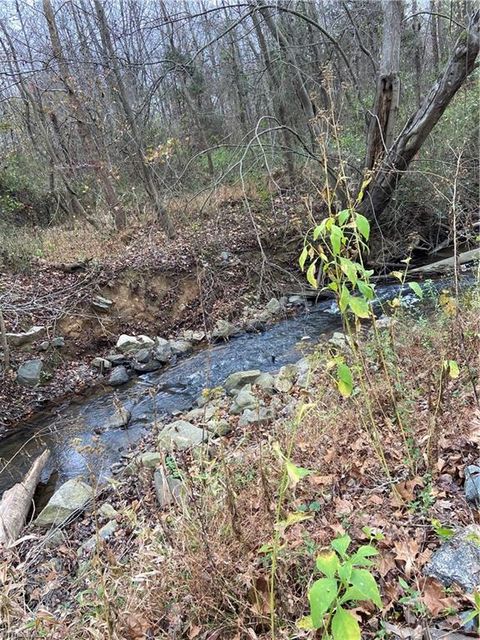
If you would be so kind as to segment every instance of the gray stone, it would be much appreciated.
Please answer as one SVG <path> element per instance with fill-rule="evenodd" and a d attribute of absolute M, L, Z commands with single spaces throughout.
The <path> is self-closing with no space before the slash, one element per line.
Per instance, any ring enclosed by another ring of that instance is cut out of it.
<path fill-rule="evenodd" d="M 432 576 L 440 581 L 446 586 L 456 583 L 469 592 L 473 590 L 480 585 L 480 525 L 473 524 L 464 528 L 441 546 L 433 555 L 425 570 L 426 575 Z"/>
<path fill-rule="evenodd" d="M 149 451 L 142 454 L 136 458 L 136 460 L 140 466 L 151 469 L 155 469 L 159 466 L 162 460 L 162 456 L 159 452 L 155 451 Z"/>
<path fill-rule="evenodd" d="M 141 363 L 134 361 L 132 364 L 132 368 L 138 373 L 147 373 L 155 371 L 159 369 L 163 366 L 161 362 L 157 359 L 153 359 L 145 363 Z"/>
<path fill-rule="evenodd" d="M 58 337 L 53 338 L 51 342 L 52 347 L 57 348 L 63 348 L 65 345 L 65 341 L 64 337 L 60 336 L 56 336 Z"/>
<path fill-rule="evenodd" d="M 183 334 L 183 338 L 188 341 L 195 343 L 198 343 L 203 341 L 207 338 L 205 332 L 201 331 L 186 330 Z"/>
<path fill-rule="evenodd" d="M 128 382 L 129 380 L 128 372 L 124 366 L 115 367 L 108 377 L 108 383 L 112 386 L 119 386 Z"/>
<path fill-rule="evenodd" d="M 277 314 L 281 312 L 282 311 L 282 307 L 278 299 L 276 298 L 271 298 L 267 304 L 266 305 L 266 310 L 272 314 Z"/>
<path fill-rule="evenodd" d="M 214 417 L 218 410 L 218 406 L 214 404 L 207 404 L 202 407 L 195 408 L 188 412 L 185 416 L 187 421 L 195 420 L 203 423 L 208 421 Z"/>
<path fill-rule="evenodd" d="M 232 431 L 232 427 L 228 420 L 224 419 L 213 419 L 207 422 L 206 427 L 211 433 L 217 436 L 224 436 Z"/>
<path fill-rule="evenodd" d="M 64 532 L 60 529 L 53 529 L 46 535 L 43 542 L 48 549 L 52 549 L 59 546 L 65 542 L 66 538 Z"/>
<path fill-rule="evenodd" d="M 220 259 L 224 262 L 226 263 L 229 262 L 232 257 L 232 255 L 230 252 L 226 251 L 222 251 L 220 254 Z"/>
<path fill-rule="evenodd" d="M 111 520 L 108 522 L 98 530 L 98 535 L 94 534 L 83 543 L 79 548 L 76 555 L 82 555 L 82 553 L 90 553 L 95 550 L 99 541 L 105 541 L 112 537 L 114 533 L 118 528 L 118 524 L 116 520 Z"/>
<path fill-rule="evenodd" d="M 269 373 L 265 372 L 260 374 L 255 380 L 255 384 L 266 392 L 271 394 L 275 389 L 275 380 L 274 376 Z"/>
<path fill-rule="evenodd" d="M 157 343 L 154 350 L 154 358 L 163 363 L 167 363 L 171 359 L 172 355 L 172 349 L 169 341 L 163 338 L 157 337 L 156 339 Z"/>
<path fill-rule="evenodd" d="M 50 345 L 49 341 L 43 341 L 39 344 L 38 349 L 40 351 L 46 351 L 49 349 Z"/>
<path fill-rule="evenodd" d="M 71 516 L 77 512 L 83 510 L 93 497 L 93 488 L 81 480 L 77 479 L 71 479 L 62 485 L 53 495 L 47 504 L 36 519 L 34 523 L 38 526 L 52 526 L 61 524 Z"/>
<path fill-rule="evenodd" d="M 167 425 L 161 432 L 158 439 L 158 443 L 160 447 L 164 447 L 168 449 L 175 447 L 182 450 L 198 445 L 207 439 L 208 434 L 202 429 L 197 427 L 190 423 L 183 420 L 178 420 Z"/>
<path fill-rule="evenodd" d="M 98 513 L 100 516 L 110 520 L 115 518 L 119 516 L 119 512 L 109 503 L 103 503 L 98 510 Z"/>
<path fill-rule="evenodd" d="M 250 319 L 244 322 L 244 330 L 248 333 L 259 333 L 265 331 L 265 322 L 264 322 L 257 318 Z"/>
<path fill-rule="evenodd" d="M 299 295 L 292 295 L 288 297 L 288 302 L 290 305 L 297 306 L 305 306 L 306 302 L 304 297 Z"/>
<path fill-rule="evenodd" d="M 309 362 L 308 358 L 303 358 L 295 364 L 297 370 L 297 374 L 296 385 L 302 388 L 307 388 L 309 384 L 310 380 L 310 376 L 312 369 L 311 363 Z"/>
<path fill-rule="evenodd" d="M 91 304 L 95 309 L 101 312 L 108 312 L 113 305 L 113 301 L 102 296 L 98 295 L 92 299 Z"/>
<path fill-rule="evenodd" d="M 459 616 L 462 623 L 461 627 L 462 631 L 473 634 L 478 633 L 479 629 L 480 621 L 480 617 L 477 612 L 472 609 L 461 612 Z"/>
<path fill-rule="evenodd" d="M 291 389 L 293 387 L 294 383 L 298 376 L 298 371 L 297 367 L 293 364 L 282 366 L 278 374 L 275 379 L 275 389 L 281 392 L 288 393 Z"/>
<path fill-rule="evenodd" d="M 151 349 L 147 348 L 143 348 L 136 352 L 135 353 L 135 358 L 136 362 L 141 363 L 148 363 L 151 358 Z"/>
<path fill-rule="evenodd" d="M 122 365 L 126 365 L 129 364 L 129 359 L 125 356 L 121 354 L 108 354 L 105 359 L 109 361 L 111 363 L 113 367 Z"/>
<path fill-rule="evenodd" d="M 45 328 L 44 326 L 34 326 L 26 332 L 14 333 L 6 333 L 6 338 L 9 345 L 17 347 L 26 344 L 30 344 L 43 335 Z"/>
<path fill-rule="evenodd" d="M 465 470 L 465 484 L 464 488 L 467 501 L 471 504 L 476 506 L 480 506 L 480 466 L 474 465 L 468 465 Z"/>
<path fill-rule="evenodd" d="M 117 350 L 123 353 L 128 353 L 137 351 L 145 347 L 153 347 L 156 343 L 149 337 L 144 335 L 136 336 L 131 336 L 124 334 L 118 338 L 116 345 Z"/>
<path fill-rule="evenodd" d="M 25 362 L 20 366 L 17 372 L 17 382 L 24 386 L 36 386 L 40 381 L 42 371 L 43 367 L 43 362 L 39 359 L 34 359 Z"/>
<path fill-rule="evenodd" d="M 182 483 L 179 479 L 170 476 L 166 478 L 162 470 L 154 472 L 154 484 L 157 498 L 160 508 L 163 508 L 174 502 L 178 502 L 181 498 L 184 491 Z"/>
<path fill-rule="evenodd" d="M 240 371 L 232 374 L 225 379 L 224 387 L 227 392 L 232 395 L 235 393 L 247 384 L 254 384 L 256 380 L 262 373 L 260 370 L 248 370 L 246 371 Z"/>
<path fill-rule="evenodd" d="M 348 345 L 348 339 L 346 335 L 342 332 L 334 332 L 330 339 L 328 341 L 329 344 L 331 344 L 339 349 L 345 349 Z"/>
<path fill-rule="evenodd" d="M 377 319 L 376 319 L 375 323 L 377 328 L 387 328 L 391 326 L 394 322 L 393 318 L 389 316 L 384 315 Z"/>
<path fill-rule="evenodd" d="M 112 368 L 112 364 L 108 359 L 100 357 L 96 357 L 92 359 L 91 364 L 92 367 L 100 369 L 101 371 L 108 370 Z"/>
<path fill-rule="evenodd" d="M 211 334 L 213 339 L 226 339 L 240 333 L 240 329 L 228 321 L 220 318 L 217 322 Z"/>
<path fill-rule="evenodd" d="M 114 429 L 123 427 L 127 426 L 131 418 L 131 412 L 123 406 L 120 406 L 115 408 L 114 414 L 108 418 L 106 425 L 107 429 Z"/>
<path fill-rule="evenodd" d="M 184 355 L 192 351 L 192 343 L 186 340 L 180 339 L 170 341 L 170 345 L 173 355 Z"/>
<path fill-rule="evenodd" d="M 246 409 L 242 414 L 238 423 L 239 427 L 244 427 L 250 425 L 254 425 L 265 424 L 273 419 L 274 415 L 272 409 L 265 407 L 260 407 L 257 409 Z"/>
<path fill-rule="evenodd" d="M 246 409 L 254 409 L 258 405 L 258 401 L 256 397 L 251 393 L 251 385 L 245 385 L 238 393 L 235 397 L 233 404 L 231 405 L 230 412 L 235 415 L 242 413 Z"/>

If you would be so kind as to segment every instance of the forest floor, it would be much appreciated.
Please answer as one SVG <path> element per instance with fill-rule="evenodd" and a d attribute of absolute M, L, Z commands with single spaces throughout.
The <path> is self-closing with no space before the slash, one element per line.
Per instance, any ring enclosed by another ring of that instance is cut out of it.
<path fill-rule="evenodd" d="M 45 334 L 33 344 L 11 350 L 11 370 L 3 377 L 0 394 L 0 431 L 75 393 L 89 393 L 102 380 L 90 365 L 92 358 L 106 354 L 121 334 L 173 337 L 185 329 L 210 331 L 218 319 L 236 320 L 248 306 L 259 306 L 273 296 L 300 290 L 306 283 L 297 268 L 298 248 L 301 238 L 300 219 L 305 210 L 297 194 L 252 199 L 247 213 L 242 195 L 236 190 L 225 190 L 211 208 L 192 208 L 189 215 L 179 215 L 178 236 L 170 241 L 156 225 L 139 220 L 126 231 L 115 234 L 87 229 L 53 229 L 40 232 L 38 256 L 0 272 L 0 297 L 8 332 L 18 332 L 37 325 L 46 327 Z M 41 357 L 50 373 L 43 384 L 33 389 L 19 386 L 16 380 L 16 371 L 21 363 L 33 357 Z M 65 337 L 65 347 L 38 352 L 39 344 L 56 336 Z M 112 310 L 104 314 L 91 306 L 97 294 L 113 301 Z M 178 212 L 191 205 L 186 200 L 174 203 Z M 250 223 L 244 224 L 246 212 Z"/>
<path fill-rule="evenodd" d="M 479 460 L 480 422 L 472 385 L 479 353 L 478 298 L 466 295 L 459 309 L 435 300 L 435 312 L 427 316 L 400 310 L 391 325 L 375 334 L 366 326 L 356 338 L 358 350 L 364 357 L 366 389 L 357 389 L 350 398 L 341 398 L 332 379 L 331 359 L 340 356 L 353 366 L 355 380 L 359 374 L 350 346 L 320 343 L 310 361 L 309 377 L 268 393 L 253 387 L 260 401 L 273 410 L 274 417 L 264 424 L 239 425 L 239 416 L 232 414 L 228 396 L 207 394 L 220 416 L 230 424 L 230 433 L 194 449 L 164 455 L 160 464 L 184 484 L 182 498 L 162 509 L 158 506 L 151 469 L 145 467 L 119 476 L 97 497 L 93 511 L 45 539 L 33 525 L 27 528 L 24 539 L 4 556 L 2 574 L 2 638 L 47 638 L 54 640 L 180 638 L 192 640 L 295 639 L 321 637 L 297 624 L 309 612 L 307 591 L 319 574 L 315 569 L 315 557 L 337 536 L 349 533 L 353 550 L 373 539 L 379 553 L 371 569 L 380 587 L 381 609 L 368 601 L 358 601 L 351 608 L 365 639 L 415 640 L 477 637 L 447 634 L 460 626 L 459 612 L 473 609 L 473 596 L 454 584 L 446 587 L 425 572 L 432 555 L 454 532 L 480 521 L 480 513 L 467 503 L 463 488 L 466 465 Z M 157 428 L 134 453 L 157 451 Z M 113 516 L 115 531 L 104 541 L 98 531 Z M 444 361 L 456 361 L 459 375 L 445 375 Z M 403 441 L 396 415 L 400 415 L 407 438 Z M 93 549 L 79 548 L 93 534 Z"/>

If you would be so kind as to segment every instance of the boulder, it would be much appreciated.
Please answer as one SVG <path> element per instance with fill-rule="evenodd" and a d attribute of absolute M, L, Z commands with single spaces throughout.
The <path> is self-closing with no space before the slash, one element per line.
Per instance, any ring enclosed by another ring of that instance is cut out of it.
<path fill-rule="evenodd" d="M 119 386 L 128 382 L 129 380 L 128 372 L 124 366 L 115 367 L 108 377 L 108 383 L 112 386 Z"/>
<path fill-rule="evenodd" d="M 180 480 L 171 476 L 165 477 L 163 471 L 156 471 L 154 474 L 154 485 L 157 498 L 160 508 L 162 508 L 180 500 L 184 491 L 182 483 Z"/>
<path fill-rule="evenodd" d="M 25 362 L 20 366 L 17 372 L 17 382 L 24 386 L 36 386 L 40 381 L 41 375 L 43 368 L 43 364 L 42 360 L 38 359 L 33 359 Z"/>
<path fill-rule="evenodd" d="M 268 393 L 273 393 L 275 389 L 275 380 L 274 376 L 269 373 L 265 372 L 260 374 L 255 380 L 255 384 L 263 390 Z"/>
<path fill-rule="evenodd" d="M 128 365 L 129 363 L 129 359 L 125 356 L 121 354 L 108 354 L 105 359 L 109 361 L 113 367 L 123 365 Z"/>
<path fill-rule="evenodd" d="M 108 359 L 100 357 L 95 357 L 91 362 L 91 366 L 99 369 L 102 371 L 108 370 L 112 368 L 112 364 Z"/>
<path fill-rule="evenodd" d="M 135 353 L 135 358 L 136 362 L 141 363 L 148 363 L 151 358 L 151 356 L 152 350 L 148 348 L 143 348 L 136 352 Z"/>
<path fill-rule="evenodd" d="M 135 459 L 139 465 L 146 468 L 153 469 L 157 468 L 160 464 L 162 460 L 162 456 L 159 452 L 155 451 L 147 451 L 139 456 Z"/>
<path fill-rule="evenodd" d="M 233 404 L 231 405 L 230 412 L 235 415 L 242 413 L 246 409 L 253 409 L 258 406 L 258 401 L 256 397 L 251 393 L 251 385 L 245 385 L 236 395 Z"/>
<path fill-rule="evenodd" d="M 91 553 L 96 549 L 98 542 L 107 540 L 112 537 L 115 532 L 118 528 L 118 524 L 116 520 L 111 520 L 99 529 L 97 534 L 94 534 L 89 538 L 79 547 L 77 551 L 77 555 L 80 556 L 84 553 Z"/>
<path fill-rule="evenodd" d="M 51 346 L 55 348 L 63 348 L 65 345 L 65 340 L 63 336 L 58 336 L 54 338 L 53 338 L 51 342 Z"/>
<path fill-rule="evenodd" d="M 472 592 L 480 583 L 480 525 L 473 524 L 464 528 L 441 546 L 433 555 L 425 570 L 426 575 L 431 576 L 442 582 L 447 587 L 455 583 L 461 586 L 465 591 Z"/>
<path fill-rule="evenodd" d="M 6 338 L 9 345 L 17 347 L 26 344 L 30 344 L 43 335 L 45 328 L 44 326 L 34 326 L 26 332 L 14 333 L 6 333 Z"/>
<path fill-rule="evenodd" d="M 243 387 L 247 384 L 254 384 L 256 380 L 262 373 L 260 370 L 249 370 L 245 371 L 240 371 L 232 374 L 225 379 L 224 387 L 227 392 L 232 395 L 239 391 Z"/>
<path fill-rule="evenodd" d="M 91 300 L 91 306 L 96 310 L 104 313 L 110 311 L 113 304 L 113 301 L 102 296 L 98 295 Z"/>
<path fill-rule="evenodd" d="M 34 523 L 38 526 L 54 526 L 59 525 L 77 512 L 83 510 L 92 499 L 94 493 L 92 487 L 81 480 L 77 479 L 71 479 L 62 485 L 53 495 L 47 504 L 36 519 Z"/>
<path fill-rule="evenodd" d="M 207 439 L 208 434 L 203 430 L 184 420 L 179 420 L 171 423 L 164 428 L 159 435 L 158 442 L 159 446 L 168 449 L 175 447 L 182 450 L 198 445 Z"/>
<path fill-rule="evenodd" d="M 207 404 L 202 407 L 195 408 L 189 411 L 185 416 L 187 421 L 196 420 L 203 422 L 207 422 L 214 417 L 218 410 L 218 407 L 214 404 Z"/>
<path fill-rule="evenodd" d="M 294 383 L 298 376 L 298 371 L 297 367 L 293 364 L 289 364 L 281 367 L 275 379 L 275 389 L 279 391 L 284 393 L 288 393 L 291 389 L 293 387 Z"/>
<path fill-rule="evenodd" d="M 161 362 L 157 359 L 152 359 L 145 363 L 138 362 L 135 360 L 132 364 L 132 368 L 138 373 L 147 373 L 155 371 L 159 369 L 163 366 Z"/>
<path fill-rule="evenodd" d="M 137 351 L 144 347 L 153 347 L 156 343 L 149 337 L 144 335 L 136 336 L 130 336 L 123 333 L 118 339 L 116 345 L 117 350 L 122 353 L 126 353 L 133 352 Z"/>
<path fill-rule="evenodd" d="M 174 355 L 184 355 L 192 351 L 192 343 L 187 340 L 179 339 L 177 340 L 172 340 L 169 342 L 171 350 Z"/>
<path fill-rule="evenodd" d="M 212 419 L 206 423 L 206 427 L 208 431 L 217 436 L 224 436 L 231 432 L 232 428 L 231 424 L 227 420 L 223 418 L 224 419 Z"/>
<path fill-rule="evenodd" d="M 270 313 L 274 315 L 278 314 L 282 311 L 282 307 L 280 302 L 277 298 L 273 297 L 269 301 L 266 305 L 266 310 Z"/>
<path fill-rule="evenodd" d="M 467 501 L 471 504 L 475 506 L 480 506 L 480 466 L 474 465 L 468 465 L 465 470 L 465 484 L 464 488 Z"/>
<path fill-rule="evenodd" d="M 294 364 L 297 372 L 296 386 L 303 388 L 307 388 L 309 384 L 310 378 L 310 374 L 312 370 L 312 366 L 308 358 L 303 358 Z"/>

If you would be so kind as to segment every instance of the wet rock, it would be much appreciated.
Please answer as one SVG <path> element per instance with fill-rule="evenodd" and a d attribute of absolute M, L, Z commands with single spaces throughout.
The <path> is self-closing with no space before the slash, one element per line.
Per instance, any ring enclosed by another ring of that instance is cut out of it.
<path fill-rule="evenodd" d="M 53 338 L 51 342 L 51 346 L 55 348 L 63 348 L 65 345 L 65 341 L 64 337 L 60 336 L 56 336 L 58 337 Z"/>
<path fill-rule="evenodd" d="M 136 352 L 135 353 L 135 358 L 136 362 L 141 363 L 148 363 L 151 358 L 151 356 L 152 350 L 148 348 L 143 348 Z"/>
<path fill-rule="evenodd" d="M 266 327 L 265 322 L 257 318 L 253 318 L 245 321 L 244 326 L 244 330 L 248 333 L 260 333 L 264 331 Z"/>
<path fill-rule="evenodd" d="M 103 526 L 98 530 L 98 534 L 94 534 L 89 538 L 78 548 L 77 555 L 81 555 L 84 553 L 89 553 L 93 552 L 96 548 L 99 541 L 105 541 L 112 537 L 115 532 L 118 528 L 118 524 L 116 520 L 111 520 Z"/>
<path fill-rule="evenodd" d="M 239 391 L 243 387 L 247 384 L 254 384 L 256 380 L 262 373 L 260 370 L 249 370 L 245 371 L 240 371 L 232 374 L 225 379 L 224 387 L 227 392 L 232 395 Z"/>
<path fill-rule="evenodd" d="M 242 413 L 246 408 L 251 409 L 255 408 L 258 404 L 258 400 L 251 392 L 251 385 L 245 385 L 237 394 L 232 405 L 231 404 L 230 412 L 235 415 Z"/>
<path fill-rule="evenodd" d="M 114 429 L 123 427 L 127 426 L 131 418 L 131 411 L 122 406 L 116 408 L 114 413 L 108 420 L 106 426 L 109 429 Z"/>
<path fill-rule="evenodd" d="M 159 447 L 163 447 L 169 449 L 173 447 L 183 450 L 198 445 L 207 439 L 208 434 L 203 430 L 184 420 L 178 420 L 166 426 L 159 435 L 158 442 Z"/>
<path fill-rule="evenodd" d="M 278 314 L 282 311 L 282 307 L 280 301 L 276 298 L 271 298 L 265 307 L 268 312 L 274 315 Z"/>
<path fill-rule="evenodd" d="M 425 570 L 425 574 L 436 578 L 446 586 L 456 583 L 469 592 L 473 591 L 480 583 L 480 525 L 473 524 L 464 528 L 435 552 Z"/>
<path fill-rule="evenodd" d="M 95 368 L 102 370 L 100 371 L 105 371 L 110 369 L 112 368 L 112 364 L 108 359 L 100 357 L 95 357 L 91 362 L 91 366 Z"/>
<path fill-rule="evenodd" d="M 93 298 L 91 302 L 91 306 L 96 310 L 104 313 L 109 311 L 113 305 L 113 301 L 109 299 L 99 295 L 98 295 Z"/>
<path fill-rule="evenodd" d="M 119 386 L 128 382 L 129 380 L 128 372 L 124 366 L 115 367 L 108 377 L 108 383 L 112 386 Z"/>
<path fill-rule="evenodd" d="M 116 345 L 117 350 L 123 353 L 128 353 L 137 351 L 144 347 L 153 347 L 156 343 L 149 337 L 144 335 L 136 336 L 131 336 L 124 334 L 118 338 Z"/>
<path fill-rule="evenodd" d="M 161 338 L 157 337 L 157 343 L 154 350 L 154 358 L 162 363 L 167 363 L 171 358 L 173 354 L 171 346 L 168 340 Z"/>
<path fill-rule="evenodd" d="M 182 483 L 179 479 L 170 476 L 165 478 L 163 471 L 156 471 L 154 474 L 154 485 L 157 498 L 160 508 L 162 508 L 180 500 L 184 491 Z"/>
<path fill-rule="evenodd" d="M 249 425 L 256 425 L 265 424 L 273 419 L 274 415 L 272 409 L 265 407 L 260 407 L 257 409 L 246 409 L 242 414 L 238 423 L 239 427 L 245 427 Z"/>
<path fill-rule="evenodd" d="M 217 321 L 217 322 L 212 332 L 212 339 L 226 339 L 240 333 L 240 329 L 228 321 L 221 319 Z"/>
<path fill-rule="evenodd" d="M 192 351 L 193 348 L 192 343 L 187 340 L 180 339 L 176 340 L 172 340 L 169 342 L 171 350 L 174 355 L 184 355 Z"/>
<path fill-rule="evenodd" d="M 6 333 L 6 338 L 9 345 L 12 346 L 18 347 L 26 344 L 30 344 L 42 336 L 45 330 L 45 326 L 34 326 L 26 332 L 14 333 Z"/>
<path fill-rule="evenodd" d="M 20 366 L 17 372 L 17 382 L 24 386 L 36 386 L 40 381 L 42 371 L 43 367 L 43 362 L 39 359 L 34 359 L 25 362 Z"/>
<path fill-rule="evenodd" d="M 34 522 L 38 526 L 55 526 L 60 524 L 77 512 L 84 509 L 93 497 L 93 488 L 81 480 L 77 479 L 71 479 L 62 485 L 54 494 Z"/>
<path fill-rule="evenodd" d="M 467 501 L 471 504 L 475 506 L 480 506 L 480 466 L 474 465 L 468 465 L 465 470 L 465 484 L 464 488 Z"/>
<path fill-rule="evenodd" d="M 129 359 L 125 356 L 121 354 L 108 354 L 105 359 L 109 361 L 112 365 L 114 367 L 122 365 L 128 365 L 129 363 Z"/>
<path fill-rule="evenodd" d="M 288 297 L 288 304 L 294 306 L 305 306 L 306 302 L 304 297 L 299 295 L 292 295 Z"/>
<path fill-rule="evenodd" d="M 151 372 L 156 371 L 162 367 L 162 363 L 157 359 L 153 359 L 145 363 L 140 363 L 135 360 L 132 364 L 132 368 L 138 373 L 147 373 Z"/>

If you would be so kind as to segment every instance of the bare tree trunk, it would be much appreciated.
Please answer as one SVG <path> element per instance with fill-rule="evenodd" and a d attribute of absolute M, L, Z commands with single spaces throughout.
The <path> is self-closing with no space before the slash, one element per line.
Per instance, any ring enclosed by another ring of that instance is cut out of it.
<path fill-rule="evenodd" d="M 408 121 L 374 174 L 373 179 L 368 186 L 360 210 L 367 216 L 375 216 L 379 221 L 396 187 L 413 159 L 455 95 L 474 68 L 480 45 L 479 28 L 480 10 L 474 14 L 467 30 L 462 32 L 456 43 L 452 54 L 442 73 L 430 90 L 419 109 Z"/>
<path fill-rule="evenodd" d="M 10 354 L 8 342 L 6 335 L 6 328 L 2 309 L 0 308 L 0 343 L 2 347 L 3 353 L 4 372 L 6 373 L 8 371 L 10 364 Z"/>
<path fill-rule="evenodd" d="M 4 493 L 0 502 L 0 544 L 8 545 L 13 543 L 18 537 L 23 527 L 30 508 L 35 490 L 40 478 L 42 471 L 45 466 L 50 454 L 49 450 L 46 450 L 36 458 L 30 469 L 21 482 L 16 484 Z"/>
<path fill-rule="evenodd" d="M 383 157 L 392 144 L 399 105 L 400 95 L 400 79 L 399 75 L 400 57 L 400 43 L 403 12 L 403 0 L 387 0 L 384 5 L 384 15 L 382 49 L 382 55 L 378 78 L 375 102 L 369 128 L 367 142 L 367 151 L 365 165 L 367 169 L 372 169 Z"/>
<path fill-rule="evenodd" d="M 435 0 L 430 0 L 430 11 L 433 15 L 430 15 L 430 30 L 432 49 L 433 66 L 435 74 L 439 74 L 439 68 L 440 60 L 439 51 L 438 28 L 438 17 L 434 14 L 438 12 Z"/>
<path fill-rule="evenodd" d="M 414 40 L 414 55 L 415 77 L 415 88 L 416 104 L 417 108 L 420 107 L 421 101 L 421 75 L 422 71 L 421 48 L 420 34 L 421 26 L 419 16 L 415 14 L 412 20 L 412 28 Z M 412 0 L 412 13 L 417 14 L 417 0 Z"/>

